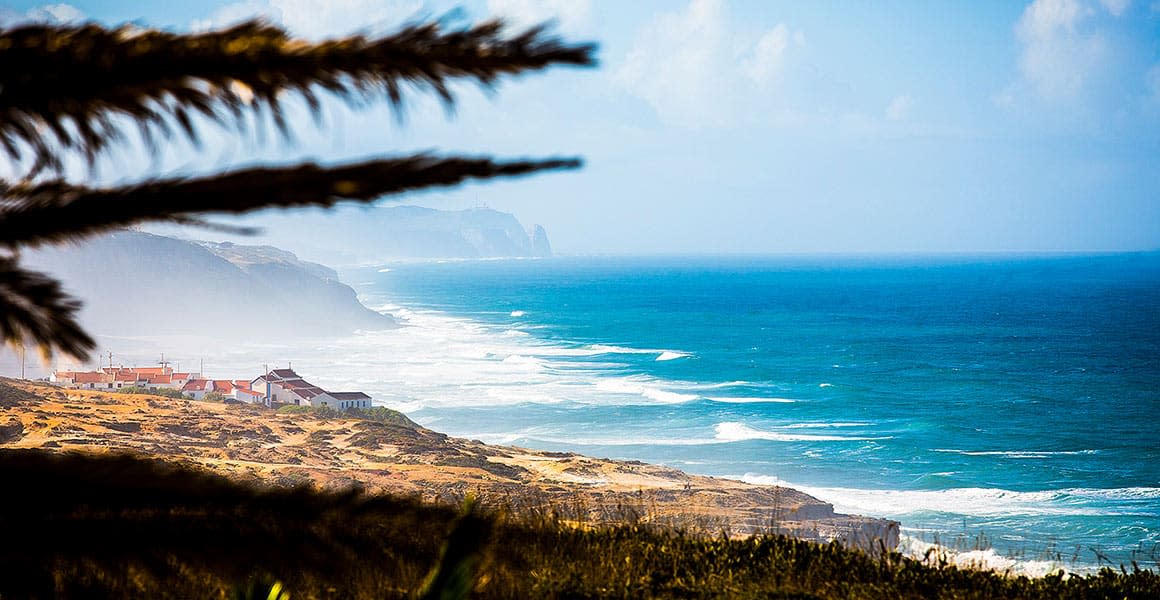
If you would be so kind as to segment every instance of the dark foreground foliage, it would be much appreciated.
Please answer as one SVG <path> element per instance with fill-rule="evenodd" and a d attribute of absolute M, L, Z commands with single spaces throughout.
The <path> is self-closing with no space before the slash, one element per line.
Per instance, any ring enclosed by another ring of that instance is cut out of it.
<path fill-rule="evenodd" d="M 265 597 L 275 582 L 295 598 L 365 598 L 460 597 L 464 591 L 481 598 L 589 597 L 872 598 L 1160 598 L 1160 577 L 1152 572 L 1105 571 L 1087 577 L 1009 578 L 991 573 L 925 566 L 892 553 L 878 559 L 857 551 L 771 536 L 742 540 L 708 539 L 633 526 L 580 530 L 544 514 L 534 517 L 495 513 L 483 515 L 407 499 L 340 492 L 252 487 L 194 469 L 129 456 L 68 454 L 0 450 L 0 475 L 4 483 L 0 514 L 0 598 L 156 598 Z"/>

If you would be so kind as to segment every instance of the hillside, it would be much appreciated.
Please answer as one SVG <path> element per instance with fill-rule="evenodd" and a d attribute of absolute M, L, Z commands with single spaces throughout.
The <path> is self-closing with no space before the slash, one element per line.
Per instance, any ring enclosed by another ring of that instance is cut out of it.
<path fill-rule="evenodd" d="M 0 478 L 7 486 L 0 503 L 0 598 L 101 598 L 280 597 L 279 588 L 295 598 L 590 598 L 779 598 L 783 599 L 1008 598 L 1038 599 L 1156 598 L 1160 577 L 1150 571 L 1105 569 L 1094 575 L 1029 578 L 956 568 L 936 554 L 917 561 L 880 548 L 869 554 L 840 544 L 819 544 L 779 534 L 815 537 L 814 527 L 841 526 L 849 531 L 897 533 L 897 523 L 832 515 L 828 506 L 798 492 L 693 476 L 649 465 L 485 445 L 428 431 L 391 410 L 354 415 L 279 414 L 255 407 L 172 400 L 158 397 L 70 391 L 12 380 L 0 380 Z M 483 500 L 463 511 L 450 504 L 471 494 Z M 764 517 L 756 536 L 743 537 L 757 515 Z"/>
<path fill-rule="evenodd" d="M 394 320 L 361 306 L 353 289 L 340 282 L 336 273 L 326 267 L 298 260 L 293 254 L 273 248 L 193 242 L 133 231 L 122 231 L 69 246 L 48 247 L 25 253 L 22 260 L 29 269 L 46 271 L 61 279 L 68 291 L 85 302 L 80 320 L 93 333 L 117 336 L 199 335 L 227 340 L 246 338 L 290 339 L 346 333 L 359 329 L 381 329 L 395 326 Z"/>
<path fill-rule="evenodd" d="M 399 414 L 389 422 L 354 418 L 318 418 L 309 414 L 281 414 L 261 407 L 168 399 L 154 396 L 67 390 L 45 385 L 21 383 L 24 393 L 0 390 L 13 400 L 0 404 L 0 444 L 4 447 L 67 450 L 125 450 L 196 465 L 242 480 L 295 484 L 309 481 L 323 488 L 345 488 L 353 484 L 372 492 L 386 492 L 456 503 L 470 493 L 491 504 L 584 506 L 584 514 L 574 516 L 587 522 L 617 521 L 627 509 L 650 515 L 649 520 L 715 532 L 725 529 L 739 536 L 772 529 L 809 540 L 839 539 L 870 548 L 880 538 L 891 548 L 898 542 L 898 523 L 835 513 L 832 506 L 795 490 L 692 475 L 666 467 L 501 446 L 454 438 L 420 427 Z"/>

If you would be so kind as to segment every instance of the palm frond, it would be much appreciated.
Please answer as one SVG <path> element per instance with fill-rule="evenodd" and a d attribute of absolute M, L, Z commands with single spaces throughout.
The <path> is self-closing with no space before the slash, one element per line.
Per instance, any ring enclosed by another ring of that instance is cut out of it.
<path fill-rule="evenodd" d="M 22 269 L 14 258 L 0 257 L 0 336 L 7 345 L 24 346 L 30 344 L 37 347 L 46 359 L 57 349 L 75 357 L 84 358 L 95 346 L 94 340 L 83 331 L 76 319 L 76 314 L 81 306 L 80 302 L 64 293 L 57 281 L 43 274 Z"/>
<path fill-rule="evenodd" d="M 125 136 L 124 124 L 135 125 L 150 145 L 158 134 L 168 139 L 176 130 L 196 143 L 195 115 L 244 130 L 247 113 L 259 117 L 267 112 L 284 135 L 289 133 L 281 107 L 287 96 L 301 96 L 317 117 L 320 109 L 319 92 L 326 91 L 356 106 L 385 97 L 398 111 L 406 87 L 432 91 L 450 107 L 454 99 L 448 84 L 454 79 L 468 79 L 490 88 L 498 78 L 557 65 L 591 66 L 595 61 L 593 44 L 568 45 L 537 27 L 517 35 L 506 35 L 501 21 L 492 21 L 463 29 L 447 31 L 438 22 L 412 25 L 384 38 L 353 36 L 314 44 L 291 38 L 282 28 L 254 20 L 224 30 L 197 34 L 183 34 L 126 27 L 111 30 L 95 24 L 77 26 L 33 25 L 0 32 L 0 147 L 15 161 L 31 160 L 34 172 L 46 167 L 60 171 L 62 150 L 81 153 L 91 163 L 104 148 Z"/>
<path fill-rule="evenodd" d="M 255 168 L 195 179 L 167 179 L 108 189 L 90 188 L 61 181 L 0 187 L 0 246 L 16 248 L 71 240 L 121 227 L 149 221 L 189 223 L 203 213 L 213 212 L 238 214 L 270 207 L 332 206 L 343 200 L 367 202 L 383 196 L 429 187 L 454 185 L 470 179 L 518 176 L 542 170 L 579 168 L 581 160 L 573 158 L 496 162 L 489 158 L 436 158 L 425 154 L 401 158 L 376 160 L 344 166 L 325 167 L 310 163 L 281 168 Z"/>

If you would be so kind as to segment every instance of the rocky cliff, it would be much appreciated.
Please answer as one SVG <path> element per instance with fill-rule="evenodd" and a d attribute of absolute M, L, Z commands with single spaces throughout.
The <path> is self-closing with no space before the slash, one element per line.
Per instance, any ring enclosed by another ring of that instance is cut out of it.
<path fill-rule="evenodd" d="M 318 215 L 272 214 L 253 224 L 263 228 L 262 242 L 293 251 L 299 256 L 334 265 L 374 264 L 395 259 L 414 259 L 544 257 L 553 254 L 547 232 L 540 224 L 527 229 L 511 214 L 485 208 L 450 211 L 404 205 L 405 206 L 350 207 Z"/>

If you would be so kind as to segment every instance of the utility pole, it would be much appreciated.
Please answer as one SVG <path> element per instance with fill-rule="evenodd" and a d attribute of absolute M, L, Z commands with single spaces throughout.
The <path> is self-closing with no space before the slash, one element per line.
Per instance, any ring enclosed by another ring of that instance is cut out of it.
<path fill-rule="evenodd" d="M 110 351 L 108 351 L 109 368 L 112 369 L 113 367 L 113 353 Z"/>

